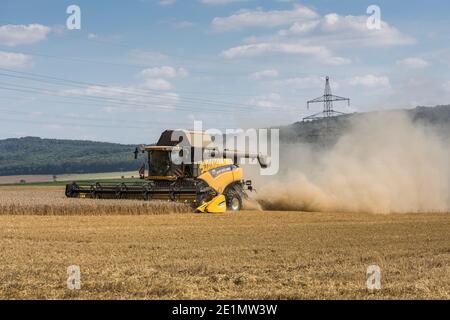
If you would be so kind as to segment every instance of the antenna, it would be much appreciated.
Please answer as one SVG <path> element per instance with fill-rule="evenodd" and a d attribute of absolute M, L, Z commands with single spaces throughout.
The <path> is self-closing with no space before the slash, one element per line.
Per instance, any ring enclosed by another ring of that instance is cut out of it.
<path fill-rule="evenodd" d="M 334 95 L 331 92 L 331 88 L 328 75 L 326 78 L 325 88 L 324 91 L 324 95 L 315 99 L 311 100 L 307 102 L 307 109 L 309 110 L 310 104 L 315 103 L 323 103 L 324 107 L 323 111 L 303 118 L 303 121 L 311 121 L 326 118 L 330 118 L 335 116 L 344 115 L 345 113 L 333 110 L 333 101 L 347 101 L 350 107 L 350 99 Z"/>

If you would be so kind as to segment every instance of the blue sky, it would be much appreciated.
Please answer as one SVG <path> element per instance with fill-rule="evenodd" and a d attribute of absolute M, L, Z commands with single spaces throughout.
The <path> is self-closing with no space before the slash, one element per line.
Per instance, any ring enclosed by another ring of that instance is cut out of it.
<path fill-rule="evenodd" d="M 322 94 L 325 76 L 330 75 L 333 94 L 352 98 L 351 106 L 337 105 L 336 109 L 347 113 L 450 103 L 450 34 L 450 4 L 446 1 L 290 1 L 212 0 L 42 1 L 1 0 L 0 8 L 0 138 L 31 136 L 137 143 L 150 143 L 166 128 L 192 127 L 194 119 L 204 121 L 205 128 L 257 127 L 289 124 L 321 109 L 319 104 L 311 110 L 306 110 L 306 101 Z M 81 30 L 68 30 L 66 8 L 73 3 L 81 8 Z M 379 5 L 382 20 L 379 31 L 367 29 L 367 7 L 373 4 Z"/>

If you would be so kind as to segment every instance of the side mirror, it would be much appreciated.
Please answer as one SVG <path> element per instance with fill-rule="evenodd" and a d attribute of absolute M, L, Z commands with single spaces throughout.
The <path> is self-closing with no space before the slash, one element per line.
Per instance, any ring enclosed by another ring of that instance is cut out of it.
<path fill-rule="evenodd" d="M 262 155 L 258 155 L 257 159 L 261 167 L 262 168 L 264 169 L 268 167 L 268 164 L 267 157 Z"/>
<path fill-rule="evenodd" d="M 137 159 L 139 152 L 144 153 L 145 151 L 145 145 L 143 144 L 140 145 L 135 148 L 134 154 L 134 158 Z"/>

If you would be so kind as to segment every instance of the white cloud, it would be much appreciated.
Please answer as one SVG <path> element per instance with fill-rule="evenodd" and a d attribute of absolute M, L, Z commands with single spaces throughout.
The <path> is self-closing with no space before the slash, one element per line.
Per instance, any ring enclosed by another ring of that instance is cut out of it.
<path fill-rule="evenodd" d="M 169 66 L 162 66 L 160 67 L 148 68 L 141 71 L 141 75 L 148 78 L 166 78 L 185 77 L 188 75 L 188 71 L 184 68 L 181 67 L 177 69 L 173 67 Z"/>
<path fill-rule="evenodd" d="M 155 94 L 147 92 L 148 89 L 163 90 L 167 90 L 172 87 L 170 83 L 163 79 L 147 79 L 143 84 L 132 86 L 90 86 L 80 89 L 72 89 L 60 91 L 63 96 L 81 96 L 98 97 L 104 99 L 106 104 L 110 101 L 107 99 L 113 99 L 110 106 L 104 107 L 111 111 L 111 110 L 120 111 L 126 109 L 140 110 L 151 109 L 155 107 L 158 109 L 173 109 L 180 101 L 179 95 L 173 92 L 163 92 Z M 113 102 L 119 102 L 124 101 L 123 106 L 114 104 Z"/>
<path fill-rule="evenodd" d="M 415 69 L 420 69 L 428 67 L 430 64 L 429 62 L 421 58 L 411 57 L 410 58 L 406 58 L 401 60 L 396 61 L 396 64 L 399 66 Z"/>
<path fill-rule="evenodd" d="M 318 13 L 304 6 L 297 5 L 291 10 L 282 10 L 264 11 L 260 8 L 253 10 L 241 10 L 228 17 L 215 17 L 212 22 L 213 29 L 217 31 L 225 31 L 238 30 L 250 27 L 261 27 L 268 28 L 285 25 L 292 23 L 299 20 L 316 18 Z"/>
<path fill-rule="evenodd" d="M 173 88 L 172 84 L 168 81 L 164 79 L 158 78 L 154 79 L 150 78 L 152 79 L 146 79 L 143 85 L 145 88 L 155 90 L 169 90 Z"/>
<path fill-rule="evenodd" d="M 9 68 L 24 68 L 28 67 L 32 65 L 32 57 L 21 53 L 16 53 L 10 52 L 0 51 L 0 67 Z"/>
<path fill-rule="evenodd" d="M 237 58 L 242 57 L 249 57 L 261 55 L 269 53 L 279 53 L 292 54 L 309 55 L 323 57 L 328 57 L 330 54 L 327 48 L 320 46 L 308 46 L 303 44 L 287 43 L 273 43 L 268 42 L 264 43 L 247 44 L 235 47 L 229 49 L 222 52 L 222 57 L 229 59 Z"/>
<path fill-rule="evenodd" d="M 335 46 L 352 45 L 368 47 L 380 47 L 402 45 L 407 45 L 415 43 L 415 39 L 402 33 L 394 27 L 384 21 L 381 21 L 381 28 L 378 30 L 371 30 L 367 28 L 367 16 L 342 16 L 335 13 L 331 13 L 321 18 L 319 24 L 312 31 L 313 35 L 329 36 L 325 41 L 330 41 Z"/>
<path fill-rule="evenodd" d="M 346 65 L 351 64 L 351 60 L 347 58 L 334 56 L 332 57 L 327 58 L 323 61 L 325 64 L 337 66 L 343 65 Z"/>
<path fill-rule="evenodd" d="M 352 86 L 361 86 L 369 88 L 386 88 L 390 87 L 390 81 L 388 77 L 386 76 L 377 76 L 370 74 L 362 76 L 356 76 L 348 80 L 348 84 Z"/>
<path fill-rule="evenodd" d="M 326 47 L 318 45 L 315 46 L 298 43 L 285 43 L 267 42 L 263 43 L 247 44 L 231 48 L 226 50 L 221 53 L 221 56 L 226 59 L 230 59 L 250 57 L 259 56 L 267 54 L 284 54 L 308 56 L 314 59 L 319 63 L 337 66 L 350 64 L 351 60 L 347 58 L 333 56 L 331 51 L 329 51 Z"/>
<path fill-rule="evenodd" d="M 49 27 L 40 24 L 18 25 L 13 25 L 9 24 L 0 26 L 0 44 L 13 47 L 13 46 L 22 45 L 33 44 L 45 39 L 51 30 Z"/>
<path fill-rule="evenodd" d="M 279 107 L 279 101 L 281 100 L 281 96 L 277 93 L 270 93 L 270 94 L 254 97 L 250 99 L 247 103 L 247 104 L 252 105 L 258 107 L 266 108 L 270 108 Z"/>
<path fill-rule="evenodd" d="M 350 45 L 358 47 L 381 47 L 403 45 L 409 45 L 415 43 L 415 39 L 407 35 L 402 33 L 397 29 L 386 22 L 382 21 L 380 30 L 369 30 L 366 24 L 367 20 L 367 16 L 353 16 L 349 15 L 345 16 L 339 15 L 334 12 L 310 21 L 296 21 L 287 29 L 283 29 L 279 31 L 274 35 L 268 37 L 252 38 L 249 40 L 254 43 L 264 41 L 277 41 L 279 42 L 295 40 L 310 43 L 327 43 L 328 46 L 339 48 Z"/>
<path fill-rule="evenodd" d="M 278 32 L 279 35 L 282 36 L 296 35 L 303 34 L 307 33 L 313 30 L 319 25 L 320 21 L 316 20 L 312 21 L 309 21 L 295 22 L 289 29 L 285 29 Z"/>
<path fill-rule="evenodd" d="M 141 71 L 139 75 L 144 81 L 142 86 L 146 89 L 157 90 L 169 90 L 173 89 L 173 84 L 166 79 L 182 78 L 188 76 L 188 72 L 184 67 L 176 68 L 169 66 L 162 66 L 160 67 L 148 68 Z"/>
<path fill-rule="evenodd" d="M 278 70 L 274 69 L 267 69 L 265 70 L 259 71 L 251 74 L 249 77 L 250 79 L 255 80 L 260 80 L 264 78 L 271 78 L 278 77 L 279 73 Z"/>
<path fill-rule="evenodd" d="M 119 98 L 125 93 L 129 91 L 134 93 L 134 88 L 130 87 L 112 86 L 100 86 L 95 85 L 80 89 L 71 89 L 61 91 L 65 95 L 82 95 L 95 96 L 104 97 Z"/>
<path fill-rule="evenodd" d="M 283 23 L 289 22 L 291 26 L 286 29 L 282 29 L 271 35 L 246 38 L 243 44 L 224 50 L 221 55 L 225 58 L 229 59 L 277 53 L 282 54 L 308 54 L 316 58 L 318 62 L 330 65 L 344 65 L 352 63 L 349 58 L 337 56 L 332 51 L 348 48 L 383 47 L 414 44 L 415 39 L 401 32 L 386 22 L 382 21 L 380 30 L 369 30 L 366 24 L 368 16 L 343 16 L 333 13 L 322 16 L 307 8 L 311 13 L 305 17 L 300 18 L 292 15 L 300 7 L 296 7 L 290 12 L 293 19 L 286 19 Z M 214 18 L 213 27 L 223 30 L 228 28 L 234 29 L 246 26 L 259 26 L 264 27 L 277 25 L 279 14 L 274 17 L 272 23 L 263 19 L 259 22 L 257 12 L 261 15 L 266 12 L 260 10 L 251 12 L 245 11 L 226 18 Z M 256 15 L 258 18 L 249 18 L 244 15 Z"/>

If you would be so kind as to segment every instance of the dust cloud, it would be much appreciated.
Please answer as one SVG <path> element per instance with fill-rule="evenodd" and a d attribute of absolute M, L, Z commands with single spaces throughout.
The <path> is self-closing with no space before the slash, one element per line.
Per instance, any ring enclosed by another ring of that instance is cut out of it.
<path fill-rule="evenodd" d="M 403 112 L 389 112 L 355 117 L 348 131 L 341 136 L 336 144 L 329 148 L 319 148 L 304 144 L 289 144 L 280 146 L 280 171 L 277 176 L 253 177 L 258 189 L 255 199 L 264 210 L 288 210 L 344 212 L 393 213 L 420 212 L 450 212 L 450 172 L 449 139 L 440 135 L 432 128 L 414 123 Z"/>

